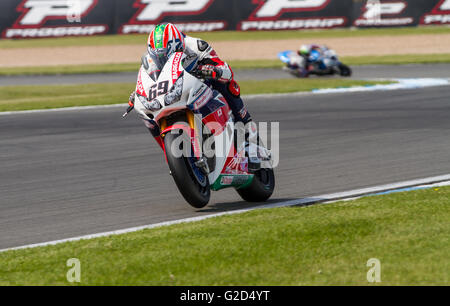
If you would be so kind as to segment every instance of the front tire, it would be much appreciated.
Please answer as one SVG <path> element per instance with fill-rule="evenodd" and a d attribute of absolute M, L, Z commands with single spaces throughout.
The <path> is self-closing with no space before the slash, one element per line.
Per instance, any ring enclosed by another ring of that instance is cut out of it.
<path fill-rule="evenodd" d="M 238 194 L 246 201 L 251 202 L 263 202 L 269 199 L 273 193 L 275 186 L 275 179 L 274 172 L 272 168 L 262 168 L 255 172 L 253 180 L 250 186 L 241 189 L 237 189 Z"/>
<path fill-rule="evenodd" d="M 352 75 L 352 71 L 351 68 L 346 65 L 341 63 L 340 65 L 339 63 L 339 69 L 340 75 L 346 77 L 350 77 Z"/>
<path fill-rule="evenodd" d="M 178 157 L 174 154 L 172 146 L 173 142 L 179 137 L 183 137 L 184 133 L 176 134 L 169 132 L 164 138 L 165 149 L 167 161 L 173 178 L 180 192 L 186 201 L 192 206 L 196 208 L 202 208 L 208 204 L 210 197 L 210 187 L 208 178 L 205 174 L 205 181 L 200 180 L 193 171 L 199 170 L 193 168 L 192 162 L 189 157 L 182 156 Z"/>

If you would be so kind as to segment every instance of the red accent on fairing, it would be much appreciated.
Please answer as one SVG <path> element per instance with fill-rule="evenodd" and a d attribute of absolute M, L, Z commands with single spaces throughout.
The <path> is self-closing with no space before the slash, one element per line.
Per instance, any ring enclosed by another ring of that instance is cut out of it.
<path fill-rule="evenodd" d="M 197 137 L 195 137 L 195 131 L 192 129 L 186 124 L 174 124 L 174 125 L 167 127 L 163 132 L 162 130 L 161 134 L 165 134 L 172 131 L 173 130 L 182 130 L 188 134 L 190 136 L 192 148 L 193 148 L 195 157 L 200 158 L 201 156 L 200 145 L 198 141 Z"/>
<path fill-rule="evenodd" d="M 188 133 L 188 135 L 192 136 L 193 131 L 186 122 L 186 124 L 175 124 L 166 128 L 166 129 L 161 132 L 161 134 L 165 134 L 173 130 L 183 130 Z"/>
<path fill-rule="evenodd" d="M 139 95 L 147 98 L 147 95 L 145 91 L 144 87 L 142 83 L 141 73 L 141 69 L 139 72 L 138 79 L 136 87 L 136 91 Z"/>
<path fill-rule="evenodd" d="M 166 161 L 167 163 L 167 159 L 165 147 L 163 139 L 161 136 L 156 136 L 158 137 L 154 137 L 154 138 L 158 144 L 161 148 L 163 150 Z"/>
<path fill-rule="evenodd" d="M 162 137 L 160 136 L 156 137 L 155 138 L 155 139 L 157 142 L 159 146 L 160 146 L 164 153 L 164 158 L 165 156 L 166 163 L 168 163 L 166 152 L 164 141 Z"/>
<path fill-rule="evenodd" d="M 164 156 L 167 164 L 168 162 L 166 152 L 164 141 L 162 137 L 160 136 L 156 136 L 158 137 L 154 137 L 154 138 L 163 151 L 164 152 Z"/>
<path fill-rule="evenodd" d="M 216 111 L 208 115 L 202 119 L 202 122 L 208 127 L 212 134 L 216 136 L 221 134 L 224 130 L 229 119 L 229 107 L 227 103 L 223 97 L 220 97 L 219 100 L 225 104 L 225 105 L 220 108 Z"/>
<path fill-rule="evenodd" d="M 158 137 L 154 137 L 159 146 L 164 150 L 165 150 L 164 145 L 164 144 L 163 140 L 161 136 L 156 136 Z"/>

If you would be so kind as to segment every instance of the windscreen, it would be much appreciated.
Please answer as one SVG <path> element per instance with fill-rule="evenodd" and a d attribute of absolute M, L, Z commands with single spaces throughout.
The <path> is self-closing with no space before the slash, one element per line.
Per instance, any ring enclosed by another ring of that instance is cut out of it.
<path fill-rule="evenodd" d="M 153 50 L 152 48 L 148 48 L 148 52 L 150 57 L 157 66 L 158 68 L 158 70 L 162 70 L 168 59 L 167 52 L 168 51 L 164 48 Z"/>

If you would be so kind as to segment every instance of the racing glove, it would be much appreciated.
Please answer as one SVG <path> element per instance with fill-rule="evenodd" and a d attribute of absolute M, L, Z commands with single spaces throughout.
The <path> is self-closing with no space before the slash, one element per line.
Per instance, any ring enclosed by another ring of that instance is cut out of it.
<path fill-rule="evenodd" d="M 222 74 L 223 73 L 221 69 L 216 67 L 212 65 L 204 65 L 198 67 L 198 75 L 203 78 L 206 79 L 208 79 L 217 80 L 221 78 Z"/>
<path fill-rule="evenodd" d="M 130 95 L 128 104 L 131 106 L 134 106 L 135 96 L 136 92 L 134 90 Z"/>

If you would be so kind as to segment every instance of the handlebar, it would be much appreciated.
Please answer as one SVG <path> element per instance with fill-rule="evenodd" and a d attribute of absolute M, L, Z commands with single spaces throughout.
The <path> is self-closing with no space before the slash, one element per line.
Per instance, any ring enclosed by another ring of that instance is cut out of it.
<path fill-rule="evenodd" d="M 134 108 L 134 103 L 133 105 L 130 101 L 129 103 L 129 106 L 126 111 L 122 116 L 122 118 L 125 118 Z"/>

